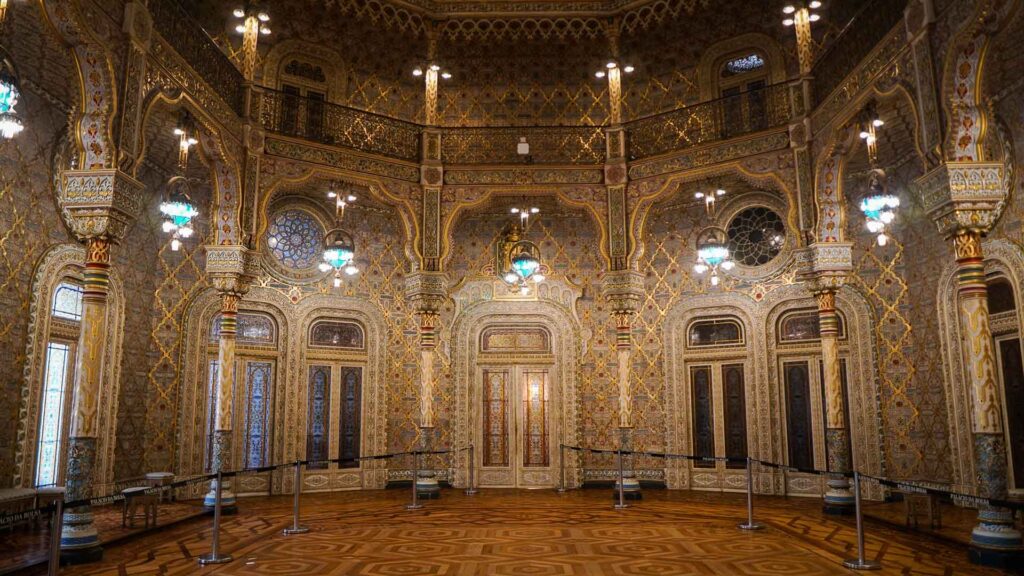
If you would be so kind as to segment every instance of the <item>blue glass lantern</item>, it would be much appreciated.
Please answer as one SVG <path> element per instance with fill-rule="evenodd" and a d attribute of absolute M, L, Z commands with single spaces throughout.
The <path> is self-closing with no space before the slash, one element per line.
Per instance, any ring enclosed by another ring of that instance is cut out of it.
<path fill-rule="evenodd" d="M 0 136 L 7 139 L 12 138 L 24 129 L 20 116 L 15 109 L 20 97 L 19 83 L 12 64 L 9 58 L 5 57 L 0 52 Z"/>
<path fill-rule="evenodd" d="M 325 272 L 334 269 L 334 283 L 335 287 L 341 286 L 341 272 L 351 275 L 358 273 L 358 269 L 353 263 L 355 252 L 355 245 L 354 240 L 350 234 L 342 229 L 337 228 L 328 232 L 325 239 L 325 246 L 323 254 L 323 261 L 318 268 Z"/>

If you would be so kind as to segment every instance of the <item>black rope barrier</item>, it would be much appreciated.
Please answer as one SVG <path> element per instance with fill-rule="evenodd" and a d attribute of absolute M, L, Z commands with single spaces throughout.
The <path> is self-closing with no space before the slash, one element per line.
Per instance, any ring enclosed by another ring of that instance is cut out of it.
<path fill-rule="evenodd" d="M 942 496 L 947 496 L 960 503 L 977 506 L 986 505 L 1018 511 L 1024 510 L 1024 501 L 1017 501 L 995 498 L 989 498 L 961 493 L 907 481 L 892 480 L 863 473 L 859 473 L 861 477 L 875 481 L 884 486 L 905 492 Z M 680 459 L 704 462 L 746 463 L 747 458 L 699 456 L 687 454 L 679 454 L 611 449 L 599 449 L 562 444 L 565 448 L 573 451 L 615 455 L 620 454 L 646 456 L 667 459 Z M 854 477 L 854 471 L 842 472 L 796 467 L 769 461 L 751 458 L 750 461 L 768 468 L 800 473 L 850 478 Z"/>

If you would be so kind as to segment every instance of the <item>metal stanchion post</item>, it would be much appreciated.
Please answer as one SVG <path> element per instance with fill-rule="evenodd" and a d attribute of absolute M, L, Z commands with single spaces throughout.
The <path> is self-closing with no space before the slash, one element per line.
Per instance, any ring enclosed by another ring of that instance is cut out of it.
<path fill-rule="evenodd" d="M 299 524 L 301 487 L 302 486 L 301 467 L 301 461 L 296 460 L 295 465 L 294 493 L 293 514 L 293 526 L 283 529 L 283 533 L 287 535 L 301 534 L 309 532 L 309 528 Z"/>
<path fill-rule="evenodd" d="M 559 485 L 557 489 L 557 493 L 565 493 L 567 490 L 566 486 L 565 473 L 566 462 L 565 461 L 566 449 L 565 451 L 566 446 L 562 443 L 560 443 L 560 451 L 559 464 L 560 468 L 559 477 Z"/>
<path fill-rule="evenodd" d="M 464 493 L 469 496 L 475 495 L 477 492 L 475 485 L 475 451 L 474 447 L 471 443 L 468 448 L 468 462 L 469 466 L 468 475 L 468 485 Z"/>
<path fill-rule="evenodd" d="M 63 512 L 64 494 L 63 490 L 54 500 L 55 507 L 50 520 L 50 540 L 49 549 L 48 576 L 57 576 L 60 566 L 60 546 L 61 532 L 63 521 Z"/>
<path fill-rule="evenodd" d="M 752 460 L 748 455 L 746 464 L 747 480 L 747 522 L 739 524 L 738 528 L 745 530 L 758 530 L 764 528 L 762 524 L 754 522 L 753 515 L 753 487 Z"/>
<path fill-rule="evenodd" d="M 222 472 L 218 469 L 217 476 L 217 487 L 215 493 L 214 520 L 211 553 L 199 556 L 198 561 L 201 565 L 218 564 L 226 563 L 233 560 L 231 555 L 219 553 L 219 537 L 222 508 L 221 502 L 222 498 L 223 482 Z"/>
<path fill-rule="evenodd" d="M 614 505 L 615 509 L 624 509 L 628 507 L 624 499 L 624 474 L 623 451 L 621 445 L 618 451 L 618 502 Z"/>
<path fill-rule="evenodd" d="M 420 463 L 420 453 L 416 452 L 414 455 L 414 468 L 412 480 L 412 502 L 406 505 L 406 509 L 413 510 L 422 508 L 422 505 L 418 503 L 418 483 Z"/>
<path fill-rule="evenodd" d="M 861 496 L 860 477 L 859 472 L 854 471 L 854 478 L 855 511 L 857 535 L 858 557 L 855 559 L 848 559 L 843 562 L 844 567 L 855 570 L 877 570 L 881 568 L 881 564 L 876 561 L 865 559 L 865 548 L 861 502 Z"/>

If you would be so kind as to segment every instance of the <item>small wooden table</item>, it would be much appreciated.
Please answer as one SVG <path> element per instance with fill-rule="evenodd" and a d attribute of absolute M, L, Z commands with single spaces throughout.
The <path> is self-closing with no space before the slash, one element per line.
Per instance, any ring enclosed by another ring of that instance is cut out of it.
<path fill-rule="evenodd" d="M 121 492 L 124 497 L 124 504 L 122 514 L 122 526 L 134 527 L 134 519 L 139 518 L 138 508 L 142 508 L 141 516 L 145 522 L 145 528 L 149 528 L 151 520 L 154 527 L 156 526 L 157 514 L 157 506 L 159 498 L 158 493 L 149 493 L 150 487 L 134 487 L 125 489 Z"/>
<path fill-rule="evenodd" d="M 939 529 L 942 525 L 940 504 L 936 495 L 932 494 L 924 494 L 913 492 L 902 492 L 907 526 L 918 527 L 918 517 L 923 513 L 927 515 L 929 525 L 931 529 Z"/>

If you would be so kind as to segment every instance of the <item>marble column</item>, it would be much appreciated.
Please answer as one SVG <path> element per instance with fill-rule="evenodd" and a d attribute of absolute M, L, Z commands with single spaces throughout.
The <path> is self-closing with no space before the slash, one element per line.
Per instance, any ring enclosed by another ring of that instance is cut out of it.
<path fill-rule="evenodd" d="M 104 365 L 104 345 L 107 333 L 107 313 L 111 241 L 106 237 L 87 238 L 83 293 L 83 308 L 79 346 L 76 363 L 71 421 L 69 433 L 65 501 L 72 501 L 91 498 L 97 452 L 98 430 L 98 401 Z M 61 562 L 73 563 L 97 561 L 103 557 L 91 507 L 81 506 L 67 509 L 64 514 L 61 530 Z"/>
<path fill-rule="evenodd" d="M 978 494 L 983 497 L 1003 499 L 1007 497 L 1007 458 L 1002 418 L 1002 411 L 992 337 L 990 330 L 981 233 L 973 230 L 960 230 L 953 237 L 957 265 L 958 301 L 967 374 L 967 384 L 970 391 L 975 465 Z M 982 563 L 1003 563 L 997 558 L 1003 555 L 1020 553 L 1022 546 L 1022 534 L 1015 529 L 1013 514 L 1010 510 L 983 505 L 979 509 L 978 519 L 971 536 L 971 558 Z"/>
<path fill-rule="evenodd" d="M 836 290 L 822 290 L 815 295 L 818 303 L 818 310 L 823 369 L 826 413 L 825 417 L 826 425 L 827 469 L 832 472 L 845 473 L 850 472 L 852 467 L 852 459 L 848 424 L 845 420 L 845 402 L 838 347 L 839 328 L 838 317 L 835 306 Z M 824 497 L 824 512 L 832 514 L 849 514 L 853 512 L 854 496 L 850 490 L 849 480 L 843 476 L 831 476 L 828 481 L 828 488 Z"/>
<path fill-rule="evenodd" d="M 238 305 L 242 296 L 239 292 L 225 291 L 221 293 L 221 319 L 218 346 L 218 368 L 217 373 L 215 410 L 211 467 L 211 472 L 226 471 L 232 468 L 233 456 L 232 452 L 233 430 L 233 399 L 235 387 L 235 355 Z M 222 513 L 237 513 L 236 500 L 229 481 L 225 480 L 221 492 Z M 211 488 L 204 498 L 204 507 L 209 510 L 215 508 L 217 481 L 211 482 Z"/>

